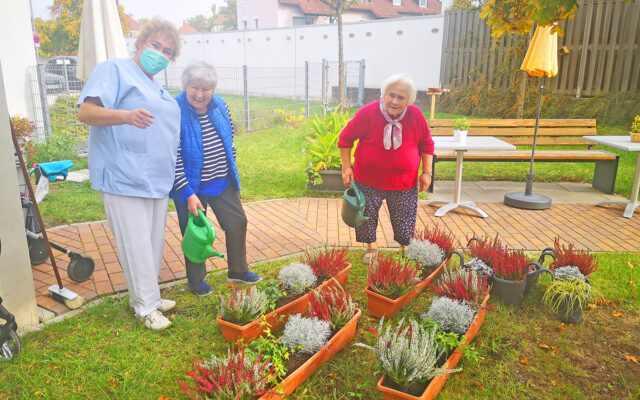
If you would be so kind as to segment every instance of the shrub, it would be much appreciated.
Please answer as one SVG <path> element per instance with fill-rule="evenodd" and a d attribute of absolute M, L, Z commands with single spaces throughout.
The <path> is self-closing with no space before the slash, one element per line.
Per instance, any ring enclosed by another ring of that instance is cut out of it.
<path fill-rule="evenodd" d="M 505 253 L 503 257 L 493 261 L 492 267 L 495 276 L 502 279 L 516 281 L 526 278 L 526 276 L 532 267 L 532 261 L 526 257 L 522 251 L 509 250 Z"/>
<path fill-rule="evenodd" d="M 11 119 L 11 124 L 13 128 L 13 132 L 20 143 L 21 140 L 28 140 L 31 136 L 35 130 L 35 123 L 25 117 L 21 117 L 18 115 L 14 115 Z"/>
<path fill-rule="evenodd" d="M 278 278 L 286 291 L 290 293 L 301 293 L 311 286 L 315 285 L 317 278 L 312 269 L 309 265 L 294 262 L 284 267 L 280 272 Z"/>
<path fill-rule="evenodd" d="M 219 399 L 251 399 L 266 393 L 266 387 L 273 372 L 273 368 L 266 362 L 262 362 L 260 354 L 256 359 L 244 353 L 244 348 L 240 348 L 236 353 L 229 353 L 227 357 L 212 356 L 210 361 L 202 361 L 194 360 L 192 370 L 184 374 L 194 379 L 188 383 L 178 380 L 180 390 L 192 399 L 212 398 Z"/>
<path fill-rule="evenodd" d="M 323 278 L 327 279 L 333 276 L 342 270 L 349 264 L 348 259 L 348 254 L 349 248 L 347 247 L 340 249 L 334 245 L 330 247 L 328 245 L 324 245 L 321 249 L 306 250 L 302 258 L 303 263 L 309 265 L 312 269 L 315 275 L 319 278 Z"/>
<path fill-rule="evenodd" d="M 39 162 L 47 162 L 71 159 L 75 159 L 79 156 L 75 146 L 78 141 L 75 137 L 63 134 L 55 134 L 55 133 L 42 142 L 29 141 L 25 147 L 30 154 L 30 161 Z"/>
<path fill-rule="evenodd" d="M 441 329 L 448 332 L 453 332 L 459 335 L 464 335 L 467 331 L 475 315 L 474 309 L 467 303 L 446 297 L 435 297 L 426 316 L 439 323 Z"/>
<path fill-rule="evenodd" d="M 430 288 L 434 291 L 437 296 L 445 296 L 451 299 L 458 300 L 464 300 L 469 304 L 475 306 L 480 305 L 490 290 L 488 283 L 488 278 L 482 276 L 475 271 L 464 268 L 451 268 L 445 267 L 439 278 L 437 286 L 430 284 Z"/>
<path fill-rule="evenodd" d="M 563 266 L 576 266 L 584 276 L 586 276 L 594 272 L 598 269 L 598 262 L 588 251 L 580 250 L 576 250 L 572 243 L 567 246 L 559 244 L 559 239 L 554 239 L 554 246 L 556 254 L 556 259 L 551 263 L 550 268 L 551 270 Z"/>
<path fill-rule="evenodd" d="M 269 302 L 266 294 L 256 287 L 251 286 L 244 288 L 237 287 L 232 289 L 228 297 L 220 296 L 221 302 L 220 311 L 223 319 L 227 321 L 242 325 L 252 321 L 262 314 L 267 307 Z"/>
<path fill-rule="evenodd" d="M 418 263 L 424 267 L 438 266 L 445 260 L 445 253 L 438 245 L 427 240 L 423 240 L 412 238 L 409 244 L 405 249 L 404 253 L 409 259 Z"/>
<path fill-rule="evenodd" d="M 423 231 L 419 231 L 415 232 L 414 237 L 420 240 L 427 240 L 432 243 L 437 245 L 448 255 L 455 249 L 456 245 L 456 240 L 454 236 L 450 232 L 446 232 L 442 230 L 436 225 L 431 229 L 426 229 Z"/>
<path fill-rule="evenodd" d="M 376 342 L 373 346 L 361 343 L 355 345 L 373 350 L 382 369 L 392 381 L 402 387 L 405 392 L 415 383 L 426 382 L 439 374 L 455 372 L 459 370 L 446 370 L 436 365 L 444 351 L 438 351 L 438 346 L 435 340 L 435 330 L 421 327 L 416 320 L 411 319 L 406 327 L 402 318 L 396 328 L 388 324 L 384 330 L 384 317 L 379 324 L 378 331 L 369 329 L 377 337 Z"/>
<path fill-rule="evenodd" d="M 372 290 L 387 297 L 394 298 L 401 296 L 414 287 L 418 280 L 418 270 L 414 264 L 404 260 L 396 259 L 392 256 L 385 256 L 379 253 L 377 257 L 370 267 L 368 272 L 367 281 L 368 287 Z"/>
<path fill-rule="evenodd" d="M 303 353 L 310 354 L 314 354 L 326 344 L 331 334 L 331 330 L 330 323 L 314 317 L 310 318 L 305 318 L 300 314 L 296 314 L 289 318 L 285 326 L 282 341 L 283 345 L 292 350 L 298 350 Z"/>
<path fill-rule="evenodd" d="M 317 289 L 313 291 L 309 294 L 309 315 L 318 319 L 330 322 L 332 329 L 336 330 L 342 327 L 354 316 L 355 312 L 356 304 L 350 294 L 335 281 L 336 286 L 331 286 L 323 290 Z"/>

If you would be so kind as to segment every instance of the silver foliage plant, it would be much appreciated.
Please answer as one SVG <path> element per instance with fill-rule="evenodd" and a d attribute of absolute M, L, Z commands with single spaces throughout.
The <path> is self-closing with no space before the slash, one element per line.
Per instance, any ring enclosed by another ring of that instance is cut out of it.
<path fill-rule="evenodd" d="M 480 273 L 484 275 L 489 275 L 493 274 L 493 272 L 492 268 L 488 266 L 485 262 L 475 257 L 463 265 L 472 271 L 474 271 Z"/>
<path fill-rule="evenodd" d="M 314 354 L 326 344 L 331 334 L 330 322 L 321 320 L 315 317 L 309 318 L 303 317 L 300 313 L 290 317 L 287 322 L 284 329 L 284 333 L 281 340 L 286 347 L 294 351 L 298 350 L 303 353 L 310 354 Z"/>
<path fill-rule="evenodd" d="M 301 293 L 311 286 L 315 285 L 317 278 L 312 269 L 309 265 L 297 262 L 293 262 L 280 270 L 278 278 L 285 290 L 289 293 Z"/>
<path fill-rule="evenodd" d="M 445 253 L 439 246 L 427 240 L 420 240 L 412 238 L 409 244 L 405 249 L 404 253 L 410 260 L 415 261 L 422 265 L 427 267 L 440 265 L 444 261 Z"/>
<path fill-rule="evenodd" d="M 569 279 L 573 277 L 580 279 L 585 280 L 585 276 L 581 272 L 579 268 L 575 266 L 563 266 L 554 269 L 553 274 L 555 278 L 562 279 Z"/>
<path fill-rule="evenodd" d="M 460 335 L 464 335 L 467 331 L 472 322 L 475 315 L 474 309 L 464 301 L 453 300 L 447 297 L 435 297 L 426 316 L 426 317 L 438 322 L 441 331 L 454 332 Z"/>
<path fill-rule="evenodd" d="M 402 318 L 396 328 L 390 324 L 384 329 L 384 317 L 379 324 L 378 331 L 374 332 L 377 336 L 376 343 L 372 346 L 358 342 L 356 345 L 372 350 L 375 354 L 384 372 L 397 384 L 405 389 L 418 382 L 426 382 L 439 374 L 455 372 L 460 369 L 450 370 L 437 366 L 438 361 L 444 351 L 438 352 L 438 346 L 435 340 L 436 330 L 421 326 L 418 321 L 411 319 L 406 327 Z"/>

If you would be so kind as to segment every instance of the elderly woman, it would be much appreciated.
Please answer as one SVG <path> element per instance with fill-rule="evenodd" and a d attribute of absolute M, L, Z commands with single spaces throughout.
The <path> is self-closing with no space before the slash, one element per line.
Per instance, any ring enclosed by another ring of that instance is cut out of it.
<path fill-rule="evenodd" d="M 176 98 L 181 111 L 180 142 L 176 166 L 174 187 L 171 196 L 175 203 L 180 229 L 184 236 L 189 214 L 197 215 L 199 209 L 206 213 L 206 205 L 210 206 L 226 236 L 226 245 L 228 265 L 227 278 L 229 282 L 238 282 L 253 284 L 261 280 L 261 276 L 249 271 L 246 256 L 246 241 L 247 219 L 240 200 L 240 187 L 238 170 L 236 164 L 236 150 L 233 143 L 234 131 L 229 110 L 224 100 L 214 93 L 217 81 L 217 76 L 213 67 L 205 62 L 196 62 L 185 67 L 182 75 L 183 91 Z M 211 293 L 211 287 L 205 282 L 206 268 L 204 263 L 195 263 L 185 257 L 188 286 L 192 292 L 200 296 L 205 296 Z"/>
<path fill-rule="evenodd" d="M 350 186 L 350 180 L 354 181 L 358 189 L 364 193 L 366 200 L 364 215 L 370 218 L 356 229 L 356 241 L 368 244 L 363 261 L 368 264 L 377 254 L 376 231 L 378 223 L 378 213 L 383 200 L 387 202 L 395 239 L 403 249 L 412 237 L 416 219 L 418 193 L 429 187 L 432 177 L 432 160 L 434 149 L 434 144 L 424 117 L 419 108 L 413 105 L 416 97 L 416 89 L 410 76 L 399 74 L 387 78 L 382 87 L 381 99 L 368 104 L 359 110 L 354 117 L 341 132 L 338 144 L 341 150 L 342 175 L 345 186 Z M 351 149 L 356 140 L 359 140 L 355 153 L 355 164 L 351 166 Z M 418 178 L 419 165 L 422 161 L 422 171 Z"/>
<path fill-rule="evenodd" d="M 116 240 L 120 263 L 130 295 L 130 305 L 147 328 L 163 329 L 171 326 L 171 321 L 162 314 L 175 306 L 175 302 L 161 298 L 158 282 L 164 247 L 164 233 L 169 193 L 173 184 L 176 152 L 178 147 L 180 111 L 176 102 L 154 79 L 154 75 L 163 70 L 178 55 L 180 42 L 178 32 L 171 23 L 154 18 L 142 27 L 135 45 L 137 50 L 132 59 L 112 59 L 95 66 L 79 98 L 79 121 L 90 125 L 89 146 L 89 165 L 92 188 L 99 191 L 111 230 Z"/>

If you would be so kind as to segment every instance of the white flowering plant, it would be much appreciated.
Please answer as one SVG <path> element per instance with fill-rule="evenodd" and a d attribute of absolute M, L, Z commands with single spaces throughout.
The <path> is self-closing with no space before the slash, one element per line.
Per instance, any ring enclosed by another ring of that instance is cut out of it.
<path fill-rule="evenodd" d="M 280 270 L 278 277 L 284 290 L 290 293 L 302 293 L 317 283 L 317 278 L 310 266 L 302 263 L 293 262 Z"/>
<path fill-rule="evenodd" d="M 446 355 L 445 350 L 440 349 L 436 340 L 436 330 L 423 327 L 417 320 L 411 319 L 406 325 L 403 317 L 395 328 L 390 323 L 385 327 L 383 317 L 379 324 L 378 330 L 369 329 L 376 337 L 376 342 L 373 346 L 358 342 L 356 345 L 372 350 L 375 354 L 381 368 L 394 383 L 398 385 L 406 392 L 413 384 L 427 382 L 438 374 L 457 372 L 458 370 L 445 369 L 438 365 L 439 361 L 443 355 Z"/>
<path fill-rule="evenodd" d="M 296 350 L 308 354 L 314 354 L 326 344 L 331 334 L 331 327 L 329 321 L 324 321 L 314 317 L 309 318 L 303 317 L 300 313 L 290 317 L 287 322 L 284 329 L 284 333 L 281 339 L 283 345 L 292 350 Z"/>

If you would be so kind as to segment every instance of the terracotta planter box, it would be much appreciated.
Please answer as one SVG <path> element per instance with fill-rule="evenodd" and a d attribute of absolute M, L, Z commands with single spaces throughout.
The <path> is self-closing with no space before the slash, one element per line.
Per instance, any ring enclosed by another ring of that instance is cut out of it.
<path fill-rule="evenodd" d="M 259 398 L 261 400 L 270 400 L 283 399 L 290 395 L 305 381 L 323 364 L 332 358 L 338 352 L 354 339 L 356 331 L 358 319 L 361 314 L 361 310 L 357 309 L 353 318 L 331 338 L 324 347 L 323 347 L 279 384 L 273 390 Z"/>
<path fill-rule="evenodd" d="M 414 289 L 395 299 L 391 299 L 380 294 L 374 292 L 368 288 L 364 289 L 367 295 L 369 312 L 374 317 L 388 319 L 392 317 L 403 307 L 420 293 L 434 278 L 438 276 L 445 266 L 446 262 L 443 262 L 438 268 L 425 279 L 419 282 Z"/>
<path fill-rule="evenodd" d="M 382 394 L 384 400 L 426 400 L 435 399 L 438 394 L 446 382 L 450 374 L 439 374 L 432 379 L 427 387 L 420 397 L 413 396 L 382 385 L 386 375 L 385 373 L 377 383 L 377 388 Z M 487 294 L 482 303 L 482 308 L 476 314 L 467 332 L 464 337 L 464 343 L 452 353 L 443 366 L 446 369 L 455 369 L 462 356 L 464 347 L 471 342 L 478 332 L 483 323 L 486 313 L 485 308 L 490 296 Z"/>
<path fill-rule="evenodd" d="M 239 325 L 223 320 L 220 315 L 216 318 L 216 322 L 220 325 L 224 338 L 229 342 L 234 342 L 243 339 L 246 344 L 261 336 L 266 328 L 260 324 L 264 319 L 270 326 L 272 331 L 279 329 L 288 321 L 288 316 L 306 312 L 308 308 L 308 293 L 299 298 L 255 320 L 244 325 Z M 341 286 L 345 287 L 351 268 L 351 264 L 348 264 L 344 269 L 334 276 Z M 322 283 L 319 287 L 323 287 L 333 286 L 334 282 L 330 279 Z"/>

